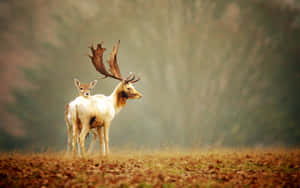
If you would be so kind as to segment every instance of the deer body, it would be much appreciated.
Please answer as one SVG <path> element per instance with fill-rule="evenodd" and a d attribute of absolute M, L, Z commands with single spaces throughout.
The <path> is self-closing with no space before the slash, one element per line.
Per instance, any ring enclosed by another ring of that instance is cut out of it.
<path fill-rule="evenodd" d="M 85 157 L 85 141 L 86 135 L 90 129 L 95 128 L 98 133 L 100 144 L 100 150 L 102 153 L 103 143 L 103 137 L 104 135 L 105 150 L 105 154 L 109 154 L 109 131 L 111 123 L 117 113 L 126 105 L 127 99 L 136 99 L 141 98 L 141 94 L 135 90 L 133 86 L 129 83 L 120 82 L 114 90 L 110 96 L 98 95 L 91 96 L 86 99 L 81 99 L 81 97 L 77 97 L 77 98 L 74 102 L 70 104 L 70 109 L 76 111 L 70 114 L 76 114 L 76 115 L 82 125 L 82 130 L 79 136 L 79 142 L 81 150 Z M 73 141 L 77 141 L 75 140 L 76 135 L 74 135 Z M 74 119 L 74 123 L 78 122 L 78 120 Z M 104 128 L 104 132 L 102 134 L 102 127 Z M 76 149 L 72 151 L 76 154 Z"/>

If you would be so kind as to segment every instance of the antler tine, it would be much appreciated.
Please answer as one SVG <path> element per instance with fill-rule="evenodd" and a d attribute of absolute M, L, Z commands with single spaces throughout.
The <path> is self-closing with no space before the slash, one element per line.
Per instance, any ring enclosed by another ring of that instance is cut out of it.
<path fill-rule="evenodd" d="M 114 45 L 113 48 L 111 55 L 110 53 L 110 58 L 108 62 L 110 67 L 110 71 L 114 77 L 115 78 L 120 80 L 124 80 L 121 75 L 118 64 L 117 59 L 117 55 L 120 43 L 120 39 L 115 47 Z"/>
<path fill-rule="evenodd" d="M 89 54 L 87 55 L 90 57 L 91 61 L 92 59 L 95 54 L 95 50 L 93 46 L 93 42 L 90 47 L 89 45 L 89 47 L 92 52 L 93 56 Z"/>
<path fill-rule="evenodd" d="M 95 55 L 95 51 L 93 43 L 92 43 L 90 47 L 89 47 L 91 50 L 93 55 Z M 93 56 L 89 55 L 90 58 Z"/>
<path fill-rule="evenodd" d="M 126 77 L 125 81 L 130 80 L 132 78 L 133 74 L 133 72 L 130 72 L 128 76 Z"/>
<path fill-rule="evenodd" d="M 135 77 L 135 73 L 130 72 L 130 75 L 126 78 L 126 82 L 128 83 L 131 82 L 129 83 L 134 83 L 140 80 L 140 78 L 139 76 L 136 80 Z"/>
<path fill-rule="evenodd" d="M 139 77 L 135 80 L 131 81 L 131 83 L 134 83 L 142 79 Z"/>
<path fill-rule="evenodd" d="M 126 81 L 128 82 L 132 82 L 135 78 L 135 74 L 133 74 L 132 78 Z"/>

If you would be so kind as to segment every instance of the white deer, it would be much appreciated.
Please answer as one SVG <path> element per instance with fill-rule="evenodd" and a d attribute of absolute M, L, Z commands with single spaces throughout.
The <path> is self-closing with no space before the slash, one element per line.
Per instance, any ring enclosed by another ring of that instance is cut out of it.
<path fill-rule="evenodd" d="M 74 81 L 74 83 L 78 91 L 78 95 L 82 97 L 87 98 L 91 95 L 91 91 L 95 86 L 97 84 L 97 80 L 92 81 L 88 84 L 80 83 L 80 81 L 79 80 L 75 78 Z M 67 127 L 68 134 L 67 149 L 67 153 L 71 152 L 70 151 L 71 146 L 72 136 L 73 125 L 71 121 L 71 116 L 69 112 L 69 102 L 65 107 L 65 120 Z M 89 147 L 88 153 L 92 151 L 93 146 L 96 141 L 97 137 L 97 132 L 93 131 L 92 130 L 93 137 L 92 141 Z M 79 129 L 81 129 L 80 126 Z"/>
<path fill-rule="evenodd" d="M 79 142 L 83 157 L 86 156 L 85 147 L 85 140 L 86 136 L 90 129 L 96 129 L 99 137 L 100 147 L 100 155 L 104 154 L 102 150 L 103 146 L 103 137 L 104 135 L 105 149 L 105 155 L 109 155 L 109 131 L 111 123 L 117 113 L 125 106 L 128 99 L 140 99 L 142 96 L 133 86 L 132 84 L 140 80 L 140 78 L 136 79 L 134 74 L 130 74 L 125 80 L 121 75 L 117 61 L 117 53 L 119 48 L 120 40 L 115 48 L 114 46 L 108 62 L 110 67 L 110 71 L 107 71 L 103 62 L 103 54 L 106 49 L 102 47 L 102 43 L 98 44 L 96 49 L 92 46 L 90 47 L 92 52 L 92 56 L 88 55 L 91 59 L 93 64 L 97 71 L 105 76 L 104 78 L 109 77 L 120 80 L 120 82 L 113 91 L 110 96 L 98 95 L 90 96 L 87 98 L 82 97 L 78 97 L 73 101 L 69 104 L 70 114 L 71 120 L 73 125 L 73 155 L 76 155 L 76 137 L 79 132 Z M 82 126 L 81 130 L 77 129 Z M 102 135 L 102 128 L 104 129 Z"/>

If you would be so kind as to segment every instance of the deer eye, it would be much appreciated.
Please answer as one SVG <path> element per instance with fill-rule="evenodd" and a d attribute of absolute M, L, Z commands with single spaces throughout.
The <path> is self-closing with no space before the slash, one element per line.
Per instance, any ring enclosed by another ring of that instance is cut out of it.
<path fill-rule="evenodd" d="M 83 88 L 80 88 L 80 90 L 83 90 Z"/>

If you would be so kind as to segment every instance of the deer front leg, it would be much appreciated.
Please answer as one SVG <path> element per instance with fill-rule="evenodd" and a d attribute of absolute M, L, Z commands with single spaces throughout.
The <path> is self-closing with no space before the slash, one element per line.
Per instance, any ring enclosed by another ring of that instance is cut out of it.
<path fill-rule="evenodd" d="M 84 157 L 86 157 L 85 144 L 85 139 L 87 134 L 89 130 L 87 127 L 84 127 L 81 132 L 79 138 L 79 142 L 83 158 Z"/>
<path fill-rule="evenodd" d="M 89 146 L 88 153 L 89 154 L 91 154 L 95 144 L 97 137 L 97 132 L 95 130 L 91 130 L 92 134 L 93 134 L 93 138 Z"/>
<path fill-rule="evenodd" d="M 73 140 L 72 145 L 73 153 L 73 157 L 75 157 L 77 152 L 76 150 L 77 140 L 77 130 L 78 132 L 77 127 L 76 125 L 74 126 L 73 127 Z"/>
<path fill-rule="evenodd" d="M 108 156 L 109 154 L 109 133 L 110 123 L 105 123 L 104 126 L 104 134 L 105 148 L 105 155 Z"/>
<path fill-rule="evenodd" d="M 103 137 L 102 127 L 98 127 L 97 129 L 97 133 L 99 137 L 99 143 L 100 151 L 99 149 L 100 157 L 102 157 L 103 156 L 105 152 L 103 146 L 104 148 Z"/>

